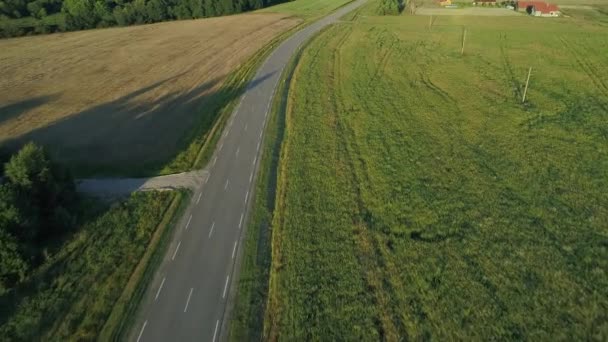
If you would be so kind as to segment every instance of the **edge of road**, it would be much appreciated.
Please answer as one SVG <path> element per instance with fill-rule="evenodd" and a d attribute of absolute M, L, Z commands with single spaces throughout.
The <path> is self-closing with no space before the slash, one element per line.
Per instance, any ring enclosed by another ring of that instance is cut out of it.
<path fill-rule="evenodd" d="M 338 23 L 334 23 L 327 26 L 315 33 L 299 46 L 282 72 L 277 88 L 274 92 L 270 112 L 270 116 L 264 123 L 264 134 L 262 140 L 262 148 L 258 157 L 261 161 L 257 164 L 254 174 L 254 181 L 251 187 L 252 199 L 246 209 L 244 229 L 239 234 L 237 250 L 231 273 L 232 281 L 230 285 L 227 300 L 222 317 L 218 341 L 224 341 L 229 340 L 231 332 L 230 326 L 233 316 L 234 309 L 239 299 L 240 276 L 242 264 L 247 253 L 247 237 L 252 225 L 257 224 L 251 215 L 256 215 L 257 197 L 257 192 L 263 180 L 260 176 L 260 169 L 267 169 L 261 171 L 272 172 L 272 160 L 274 153 L 278 153 L 279 159 L 283 149 L 283 141 L 279 143 L 277 152 L 275 145 L 269 142 L 266 136 L 270 123 L 274 120 L 278 120 L 277 116 L 287 116 L 291 84 L 304 50 L 319 36 Z M 351 4 L 357 0 L 351 0 L 328 13 L 309 22 L 304 25 L 298 25 L 292 34 L 321 19 L 332 14 L 342 8 Z M 271 201 L 275 204 L 276 188 L 276 183 L 273 189 L 268 190 L 272 196 Z M 271 230 L 272 216 L 267 227 L 261 229 Z M 277 128 L 284 131 L 286 123 L 282 123 Z M 257 236 L 254 242 L 259 243 Z M 262 337 L 264 332 L 264 325 L 262 328 Z M 264 308 L 268 305 L 265 300 Z M 286 137 L 284 132 L 282 138 Z M 344 15 L 349 15 L 352 11 Z M 269 209 L 267 204 L 265 209 Z M 291 34 L 284 39 L 289 38 Z"/>
<path fill-rule="evenodd" d="M 223 132 L 226 124 L 235 114 L 238 108 L 237 106 L 257 72 L 276 48 L 295 34 L 308 26 L 317 22 L 356 1 L 352 0 L 321 16 L 306 20 L 279 35 L 257 52 L 251 60 L 237 69 L 228 81 L 222 87 L 233 86 L 235 81 L 240 87 L 237 94 L 221 108 L 210 131 L 192 164 L 192 168 L 202 167 L 207 168 L 208 162 L 217 152 L 217 143 Z M 139 285 L 142 289 L 130 312 L 132 316 L 121 325 L 119 333 L 115 333 L 112 340 L 135 340 L 137 332 L 135 327 L 144 303 L 154 296 L 147 285 L 154 282 L 160 275 L 155 273 L 167 260 L 168 249 L 172 241 L 179 237 L 183 230 L 174 228 L 184 226 L 189 218 L 187 213 L 191 211 L 195 203 L 192 196 L 183 203 L 180 212 L 183 216 L 175 216 L 174 223 L 166 233 L 163 244 L 158 246 L 153 253 L 157 260 L 145 282 Z M 227 301 L 221 314 L 222 322 L 218 340 L 226 340 L 227 322 L 234 306 L 233 297 L 240 281 L 233 280 L 230 284 Z M 245 224 L 238 238 L 240 246 L 245 236 L 250 220 L 251 209 L 253 205 L 258 179 L 258 172 L 261 167 L 258 162 L 254 174 L 254 181 L 250 186 L 252 193 L 251 199 L 245 211 Z M 318 32 L 307 39 L 290 58 L 290 61 L 283 70 L 279 82 L 285 82 L 285 76 L 291 67 L 294 71 L 302 51 L 320 32 Z M 239 277 L 243 251 L 241 246 L 239 247 L 231 272 L 231 278 Z M 271 116 L 275 112 L 277 88 L 272 95 Z M 264 123 L 263 132 L 267 129 L 269 118 Z M 263 148 L 257 157 L 261 158 L 264 154 Z M 262 135 L 262 143 L 266 144 L 266 138 Z M 281 89 L 287 85 L 280 84 Z M 201 192 L 205 192 L 204 185 Z"/>
<path fill-rule="evenodd" d="M 356 0 L 351 0 L 323 15 L 306 19 L 301 18 L 301 22 L 286 31 L 281 33 L 254 53 L 250 60 L 241 65 L 229 75 L 219 91 L 235 86 L 239 89 L 236 95 L 220 108 L 220 112 L 215 119 L 202 144 L 198 147 L 196 156 L 192 162 L 189 171 L 192 171 L 205 168 L 214 152 L 217 144 L 227 122 L 234 112 L 237 104 L 245 91 L 248 85 L 253 79 L 258 69 L 266 60 L 271 53 L 283 42 L 302 29 L 350 4 Z M 193 133 L 192 140 L 196 139 L 196 134 Z M 293 15 L 289 17 L 300 18 L 299 17 Z"/>
<path fill-rule="evenodd" d="M 203 143 L 198 149 L 197 155 L 191 165 L 189 172 L 205 170 L 211 157 L 216 153 L 217 144 L 226 124 L 235 112 L 236 106 L 245 92 L 248 85 L 255 76 L 257 71 L 267 58 L 281 43 L 300 30 L 320 18 L 308 21 L 304 20 L 295 26 L 277 36 L 255 53 L 249 61 L 239 67 L 229 75 L 227 80 L 221 88 L 229 87 L 235 84 L 240 85 L 239 93 L 222 107 Z M 155 260 L 153 265 L 147 264 L 144 273 L 136 286 L 140 293 L 135 304 L 131 299 L 129 311 L 133 317 L 128 318 L 121 322 L 117 330 L 109 332 L 112 341 L 127 340 L 133 340 L 135 332 L 134 325 L 143 303 L 150 296 L 148 285 L 158 276 L 154 273 L 165 261 L 169 246 L 180 231 L 176 227 L 184 226 L 188 215 L 179 216 L 193 209 L 192 194 L 182 195 L 180 206 L 172 214 L 169 230 L 165 228 L 160 243 L 153 247 L 152 256 Z M 102 337 L 111 316 L 109 316 L 97 339 Z M 350 0 L 346 5 L 356 0 Z M 249 216 L 249 206 L 246 212 Z M 167 176 L 162 174 L 156 177 Z M 210 175 L 206 173 L 206 178 Z M 256 167 L 256 176 L 258 171 Z"/>
<path fill-rule="evenodd" d="M 231 277 L 234 279 L 230 285 L 227 304 L 222 315 L 222 322 L 219 335 L 220 342 L 229 338 L 231 317 L 238 298 L 238 290 L 240 282 L 241 267 L 243 260 L 243 255 L 247 246 L 243 247 L 248 233 L 250 230 L 250 224 L 253 224 L 251 215 L 255 210 L 257 195 L 258 185 L 261 180 L 259 176 L 260 169 L 272 166 L 267 164 L 270 157 L 266 152 L 274 152 L 272 151 L 266 151 L 268 141 L 265 133 L 262 142 L 263 147 L 258 158 L 261 158 L 260 163 L 257 164 L 255 172 L 254 181 L 252 185 L 252 200 L 249 204 L 246 211 L 244 229 L 242 230 L 238 240 L 238 244 L 242 248 L 238 248 L 236 257 L 233 264 Z M 271 114 L 269 119 L 265 122 L 264 131 L 268 129 L 269 122 L 275 119 L 275 115 L 281 115 L 280 111 L 284 109 L 284 104 L 277 95 L 287 96 L 289 88 L 289 82 L 297 64 L 302 50 L 307 44 L 300 47 L 294 56 L 292 56 L 288 65 L 283 71 L 279 83 L 280 88 L 275 90 L 271 107 Z"/>
<path fill-rule="evenodd" d="M 184 211 L 188 204 L 191 196 L 189 191 L 176 191 L 174 197 L 166 209 L 161 220 L 158 224 L 142 257 L 133 270 L 120 296 L 114 304 L 111 311 L 98 336 L 98 340 L 118 340 L 132 322 L 130 315 L 139 308 L 139 300 L 145 294 L 149 281 L 156 270 L 156 266 L 159 262 L 160 252 L 168 243 L 168 239 L 173 229 L 180 220 L 180 216 Z"/>

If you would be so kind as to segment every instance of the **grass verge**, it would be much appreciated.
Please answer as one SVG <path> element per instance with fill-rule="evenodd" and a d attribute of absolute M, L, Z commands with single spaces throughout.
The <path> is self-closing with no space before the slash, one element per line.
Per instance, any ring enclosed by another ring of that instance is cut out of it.
<path fill-rule="evenodd" d="M 270 53 L 284 40 L 308 22 L 304 22 L 279 35 L 261 49 L 250 59 L 246 63 L 230 74 L 221 88 L 211 101 L 205 105 L 206 110 L 216 115 L 201 115 L 202 120 L 182 140 L 191 141 L 186 149 L 178 154 L 175 159 L 161 170 L 159 174 L 169 174 L 189 170 L 202 168 L 207 164 L 215 149 L 216 145 L 227 122 L 246 87 L 253 78 L 258 68 Z"/>
<path fill-rule="evenodd" d="M 229 336 L 229 341 L 262 340 L 264 329 L 264 319 L 267 300 L 271 260 L 271 247 L 272 233 L 271 229 L 275 204 L 279 163 L 285 132 L 285 117 L 289 100 L 289 88 L 292 83 L 294 73 L 302 52 L 315 37 L 311 37 L 309 41 L 302 46 L 292 58 L 281 76 L 280 83 L 273 100 L 270 117 L 266 128 L 261 161 L 256 181 L 255 200 L 245 238 L 243 258 L 239 275 L 238 288 L 235 301 L 234 314 L 230 321 Z"/>
<path fill-rule="evenodd" d="M 124 297 L 125 288 L 132 289 L 136 296 L 140 287 L 136 283 L 137 274 L 141 274 L 140 260 L 149 254 L 150 243 L 158 243 L 157 229 L 167 230 L 168 216 L 175 213 L 176 201 L 180 202 L 183 195 L 172 192 L 135 193 L 128 198 L 110 206 L 93 201 L 86 205 L 91 206 L 101 206 L 71 238 L 24 282 L 0 298 L 0 336 L 9 337 L 13 340 L 95 340 L 110 316 L 121 318 L 116 314 L 112 315 L 114 306 L 130 308 Z M 116 312 L 129 312 L 118 308 Z"/>
<path fill-rule="evenodd" d="M 145 252 L 134 270 L 121 295 L 114 305 L 112 311 L 99 335 L 98 339 L 103 341 L 116 340 L 123 340 L 134 321 L 136 312 L 139 304 L 164 255 L 173 229 L 187 206 L 189 195 L 188 191 L 182 190 L 176 192 L 172 201 L 155 231 Z"/>
<path fill-rule="evenodd" d="M 305 0 L 301 0 L 271 7 L 258 11 L 259 13 L 268 12 L 285 13 L 294 15 L 303 19 L 301 23 L 279 35 L 261 49 L 248 61 L 229 76 L 220 90 L 213 98 L 211 102 L 205 105 L 207 110 L 218 115 L 205 115 L 201 116 L 204 121 L 199 122 L 194 130 L 185 136 L 184 141 L 191 141 L 187 148 L 178 154 L 176 158 L 161 170 L 160 174 L 169 174 L 191 169 L 196 169 L 204 167 L 211 157 L 225 125 L 244 91 L 245 88 L 253 78 L 258 68 L 265 59 L 277 46 L 294 33 L 321 17 L 346 5 L 353 0 L 336 0 L 325 2 L 317 1 L 312 4 L 308 3 L 304 6 Z"/>

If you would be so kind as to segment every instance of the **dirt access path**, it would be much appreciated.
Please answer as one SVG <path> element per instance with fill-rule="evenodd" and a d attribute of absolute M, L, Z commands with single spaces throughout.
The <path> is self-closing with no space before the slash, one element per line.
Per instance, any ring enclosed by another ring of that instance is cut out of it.
<path fill-rule="evenodd" d="M 77 180 L 77 190 L 80 192 L 100 196 L 118 196 L 127 195 L 133 192 L 139 191 L 160 190 L 174 190 L 178 188 L 184 188 L 192 190 L 200 187 L 208 179 L 209 173 L 205 170 L 193 171 L 169 175 L 145 178 L 99 178 L 83 179 Z"/>

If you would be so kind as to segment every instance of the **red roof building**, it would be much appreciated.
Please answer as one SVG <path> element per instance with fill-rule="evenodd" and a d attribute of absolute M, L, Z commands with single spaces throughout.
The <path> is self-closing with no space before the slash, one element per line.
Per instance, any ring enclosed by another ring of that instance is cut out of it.
<path fill-rule="evenodd" d="M 554 4 L 550 4 L 540 1 L 517 1 L 517 11 L 524 11 L 531 15 L 538 16 L 544 16 L 555 17 L 560 15 L 561 13 L 558 6 Z"/>

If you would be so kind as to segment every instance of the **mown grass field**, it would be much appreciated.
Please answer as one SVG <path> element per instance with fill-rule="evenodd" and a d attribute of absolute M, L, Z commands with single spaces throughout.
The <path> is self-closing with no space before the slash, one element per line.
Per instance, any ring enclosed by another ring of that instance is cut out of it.
<path fill-rule="evenodd" d="M 225 106 L 238 96 L 257 53 L 277 36 L 298 24 L 301 20 L 285 14 L 259 13 L 207 19 L 180 21 L 133 27 L 107 29 L 0 40 L 0 47 L 0 131 L 1 153 L 10 154 L 30 139 L 46 147 L 57 161 L 68 165 L 79 175 L 146 175 L 187 170 L 192 167 L 207 136 Z"/>
<path fill-rule="evenodd" d="M 357 21 L 336 25 L 319 35 L 304 52 L 291 86 L 273 226 L 271 279 L 264 336 L 271 340 L 560 340 L 604 340 L 608 339 L 608 71 L 608 26 L 578 18 L 484 17 L 447 16 L 436 18 L 430 31 L 428 16 L 373 17 L 377 3 L 371 1 L 367 8 L 351 16 Z M 533 69 L 526 103 L 520 103 L 528 67 Z M 467 31 L 464 57 L 460 53 L 464 27 Z"/>
<path fill-rule="evenodd" d="M 49 259 L 21 284 L 16 288 L 0 296 L 0 339 L 15 341 L 48 340 L 57 341 L 95 340 L 102 330 L 109 334 L 117 334 L 121 324 L 128 316 L 128 304 L 119 300 L 124 291 L 128 291 L 131 298 L 140 290 L 139 278 L 133 278 L 133 273 L 137 266 L 147 249 L 152 249 L 151 241 L 162 237 L 154 238 L 156 230 L 173 224 L 172 218 L 178 210 L 183 195 L 178 192 L 149 192 L 136 194 L 107 208 L 97 202 L 85 203 L 90 208 L 98 208 L 90 212 L 87 222 L 75 234 L 48 251 Z"/>

